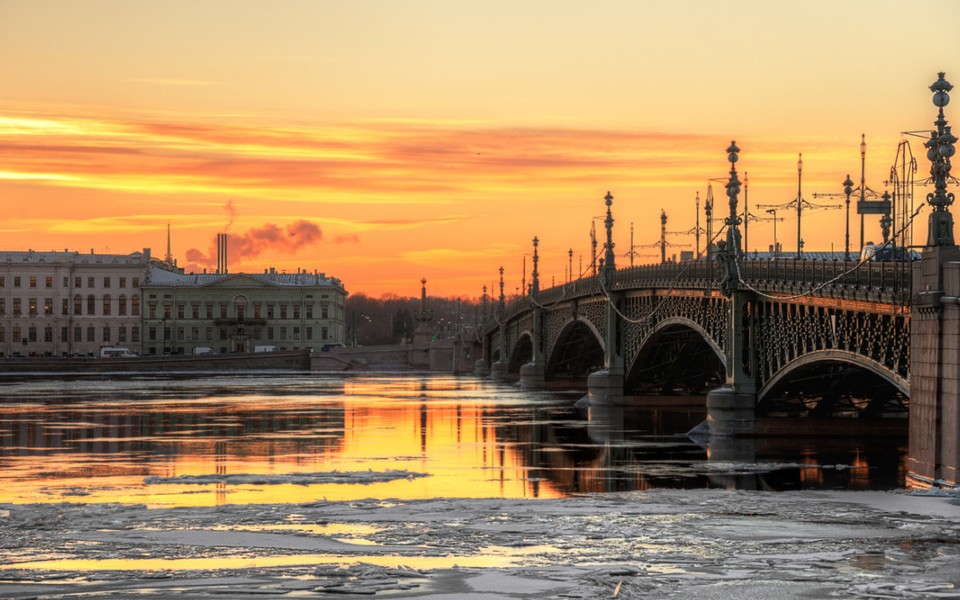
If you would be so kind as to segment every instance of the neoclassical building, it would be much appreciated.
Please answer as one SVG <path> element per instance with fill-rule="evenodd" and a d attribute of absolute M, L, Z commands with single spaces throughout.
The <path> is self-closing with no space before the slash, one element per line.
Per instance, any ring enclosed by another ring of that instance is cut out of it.
<path fill-rule="evenodd" d="M 345 299 L 347 294 L 340 280 L 317 273 L 299 272 L 295 274 L 278 273 L 272 269 L 262 274 L 237 273 L 219 274 L 184 274 L 153 266 L 142 286 L 144 311 L 143 320 L 143 355 L 190 354 L 198 348 L 209 348 L 218 353 L 255 351 L 258 346 L 287 350 L 308 348 L 318 352 L 327 344 L 343 343 L 345 336 Z"/>
<path fill-rule="evenodd" d="M 0 251 L 0 357 L 29 356 L 97 355 L 103 346 L 124 346 L 137 353 L 141 352 L 141 286 L 150 267 L 151 259 L 149 249 L 127 255 L 71 252 Z"/>

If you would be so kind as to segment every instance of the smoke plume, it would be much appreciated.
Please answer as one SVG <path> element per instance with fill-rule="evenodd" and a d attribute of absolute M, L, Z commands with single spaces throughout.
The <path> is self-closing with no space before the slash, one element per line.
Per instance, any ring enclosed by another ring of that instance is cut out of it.
<path fill-rule="evenodd" d="M 228 233 L 228 262 L 232 270 L 243 263 L 244 259 L 255 258 L 267 251 L 274 251 L 286 254 L 294 254 L 302 248 L 316 244 L 323 240 L 322 230 L 317 224 L 304 220 L 299 220 L 283 227 L 270 223 L 257 228 L 252 228 L 244 233 Z M 217 262 L 216 239 L 211 241 L 210 250 L 206 254 L 194 247 L 186 252 L 187 269 L 198 270 L 215 267 Z"/>
<path fill-rule="evenodd" d="M 223 232 L 228 232 L 230 228 L 234 222 L 236 215 L 236 210 L 233 203 L 233 199 L 229 199 L 224 207 L 227 214 L 228 220 Z"/>

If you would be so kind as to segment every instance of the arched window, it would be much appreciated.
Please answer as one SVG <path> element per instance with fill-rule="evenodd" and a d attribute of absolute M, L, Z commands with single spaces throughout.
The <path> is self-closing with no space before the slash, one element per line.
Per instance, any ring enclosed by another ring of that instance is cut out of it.
<path fill-rule="evenodd" d="M 96 300 L 95 296 L 91 294 L 87 298 L 87 315 L 96 315 Z"/>
<path fill-rule="evenodd" d="M 127 299 L 125 295 L 121 295 L 118 299 L 118 316 L 126 316 L 127 312 Z"/>
<path fill-rule="evenodd" d="M 100 314 L 107 316 L 111 315 L 112 300 L 110 295 L 104 295 L 102 301 L 102 313 Z"/>
<path fill-rule="evenodd" d="M 244 295 L 237 295 L 233 300 L 234 304 L 234 308 L 236 317 L 238 321 L 244 321 L 246 314 L 246 309 L 248 301 L 247 297 Z"/>
<path fill-rule="evenodd" d="M 74 299 L 74 315 L 82 315 L 83 301 L 82 296 L 78 294 Z"/>
<path fill-rule="evenodd" d="M 140 300 L 139 296 L 135 295 L 131 297 L 131 316 L 140 316 Z"/>

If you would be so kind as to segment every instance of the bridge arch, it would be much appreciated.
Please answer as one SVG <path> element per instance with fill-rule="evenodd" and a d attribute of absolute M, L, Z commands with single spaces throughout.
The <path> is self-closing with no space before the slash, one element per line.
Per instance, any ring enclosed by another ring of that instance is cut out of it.
<path fill-rule="evenodd" d="M 881 363 L 859 353 L 836 349 L 827 349 L 808 352 L 788 363 L 763 384 L 757 393 L 757 405 L 760 412 L 777 411 L 776 401 L 791 392 L 802 397 L 811 391 L 822 396 L 820 402 L 835 396 L 852 395 L 854 388 L 861 394 L 875 394 L 870 403 L 881 407 L 896 404 L 895 410 L 906 411 L 905 402 L 910 396 L 910 382 Z M 824 412 L 832 409 L 830 405 L 824 407 L 818 406 L 814 409 Z M 821 384 L 818 380 L 826 381 L 829 376 L 831 385 Z"/>
<path fill-rule="evenodd" d="M 530 331 L 521 332 L 509 353 L 510 359 L 508 369 L 508 373 L 519 373 L 521 366 L 531 361 L 533 357 L 533 337 Z"/>
<path fill-rule="evenodd" d="M 555 342 L 551 345 L 550 354 L 547 358 L 546 363 L 545 375 L 547 379 L 564 378 L 564 377 L 577 379 L 587 377 L 589 373 L 602 367 L 604 363 L 604 354 L 603 337 L 592 322 L 586 319 L 568 318 L 561 326 Z"/>
<path fill-rule="evenodd" d="M 726 359 L 723 349 L 701 325 L 686 317 L 674 316 L 659 321 L 639 343 L 637 353 L 628 367 L 624 390 L 627 394 L 637 392 L 667 394 L 673 393 L 679 388 L 693 394 L 699 394 L 723 384 L 726 365 Z"/>

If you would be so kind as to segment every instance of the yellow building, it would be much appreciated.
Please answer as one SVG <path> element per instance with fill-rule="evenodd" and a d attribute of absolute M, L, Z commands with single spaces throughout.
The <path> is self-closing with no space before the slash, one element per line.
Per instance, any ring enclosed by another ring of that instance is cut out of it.
<path fill-rule="evenodd" d="M 318 353 L 326 345 L 343 343 L 345 336 L 345 299 L 347 294 L 340 280 L 317 273 L 299 272 L 295 274 L 277 273 L 273 270 L 260 274 L 239 273 L 219 274 L 185 274 L 170 271 L 154 266 L 144 283 L 143 350 L 144 355 L 245 352 L 310 348 Z"/>

